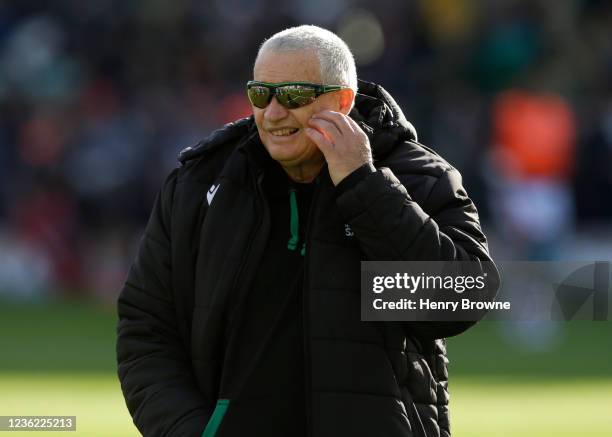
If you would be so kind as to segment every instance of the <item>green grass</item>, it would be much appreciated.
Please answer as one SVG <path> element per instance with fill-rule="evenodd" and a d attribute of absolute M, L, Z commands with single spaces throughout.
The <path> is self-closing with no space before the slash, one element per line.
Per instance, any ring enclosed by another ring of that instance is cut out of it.
<path fill-rule="evenodd" d="M 612 436 L 612 350 L 609 346 L 612 332 L 611 323 L 575 322 L 555 325 L 554 340 L 549 347 L 529 348 L 519 341 L 511 324 L 484 322 L 459 337 L 449 340 L 452 430 L 455 437 L 502 436 L 506 437 L 585 436 Z M 77 415 L 77 432 L 56 433 L 52 435 L 115 436 L 139 436 L 127 411 L 115 372 L 115 333 L 116 317 L 113 308 L 104 309 L 85 303 L 43 303 L 34 305 L 0 304 L 0 415 Z M 40 432 L 26 435 L 48 435 Z"/>
<path fill-rule="evenodd" d="M 606 437 L 612 436 L 612 380 L 550 380 L 542 382 L 519 379 L 511 380 L 456 378 L 451 384 L 451 428 L 454 436 L 483 437 L 497 436 L 512 437 L 551 437 L 555 436 Z"/>
<path fill-rule="evenodd" d="M 116 317 L 114 309 L 96 306 L 90 303 L 72 302 L 56 302 L 29 304 L 4 303 L 0 301 L 0 366 L 0 370 L 47 372 L 113 372 L 115 368 L 115 339 Z"/>
<path fill-rule="evenodd" d="M 23 373 L 5 373 L 0 374 L 0 415 L 57 415 L 76 416 L 77 432 L 55 432 L 50 435 L 106 437 L 136 436 L 140 435 L 132 423 L 121 394 L 117 377 L 112 374 L 84 374 L 72 375 L 55 373 L 47 374 Z M 49 436 L 49 432 L 28 432 L 26 436 Z"/>
<path fill-rule="evenodd" d="M 612 322 L 573 321 L 543 325 L 537 325 L 503 322 L 482 322 L 463 334 L 448 340 L 448 350 L 452 375 L 457 376 L 484 377 L 520 377 L 530 379 L 612 379 Z M 550 345 L 540 344 L 532 340 L 540 331 L 547 331 L 550 338 Z"/>
<path fill-rule="evenodd" d="M 493 379 L 454 378 L 451 389 L 452 397 L 451 408 L 453 435 L 475 437 L 485 436 L 524 437 L 572 436 L 609 437 L 612 433 L 612 380 L 526 382 L 521 380 L 511 381 L 501 381 Z M 0 399 L 1 415 L 77 415 L 77 432 L 56 433 L 52 435 L 114 436 L 118 437 L 139 435 L 128 414 L 121 396 L 116 378 L 113 374 L 63 375 L 58 373 L 38 374 L 5 373 L 0 375 L 0 385 L 2 392 Z M 48 433 L 33 433 L 26 434 L 48 436 Z"/>

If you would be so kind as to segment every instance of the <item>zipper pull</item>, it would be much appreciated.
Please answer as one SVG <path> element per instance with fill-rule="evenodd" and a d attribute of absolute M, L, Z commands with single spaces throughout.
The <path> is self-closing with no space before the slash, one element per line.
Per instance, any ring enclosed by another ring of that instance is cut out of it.
<path fill-rule="evenodd" d="M 287 248 L 292 251 L 296 250 L 299 239 L 299 224 L 298 209 L 295 189 L 290 189 L 289 193 L 290 195 L 290 230 L 291 236 L 287 244 Z"/>

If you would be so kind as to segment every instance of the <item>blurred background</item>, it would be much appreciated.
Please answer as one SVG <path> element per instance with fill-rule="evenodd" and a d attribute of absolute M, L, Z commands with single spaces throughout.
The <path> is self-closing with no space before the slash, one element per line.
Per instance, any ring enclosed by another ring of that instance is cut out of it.
<path fill-rule="evenodd" d="M 379 83 L 392 94 L 417 129 L 420 141 L 436 150 L 462 172 L 466 188 L 478 207 L 494 258 L 501 260 L 610 260 L 612 252 L 612 2 L 604 0 L 380 0 L 376 2 L 343 0 L 282 1 L 278 0 L 108 0 L 4 1 L 0 10 L 0 415 L 77 414 L 77 432 L 86 435 L 137 435 L 124 405 L 114 373 L 114 303 L 133 257 L 156 194 L 181 149 L 194 144 L 220 125 L 251 113 L 244 91 L 259 44 L 274 32 L 298 24 L 316 24 L 338 33 L 355 53 L 360 78 Z M 454 435 L 612 435 L 612 327 L 609 322 L 533 323 L 484 322 L 464 335 L 449 341 Z"/>

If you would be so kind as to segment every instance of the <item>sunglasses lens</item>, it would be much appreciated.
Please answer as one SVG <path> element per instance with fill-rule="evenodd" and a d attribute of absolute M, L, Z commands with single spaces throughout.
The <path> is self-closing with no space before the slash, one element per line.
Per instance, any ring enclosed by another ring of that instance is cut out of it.
<path fill-rule="evenodd" d="M 256 107 L 261 108 L 265 108 L 268 104 L 270 100 L 270 92 L 269 88 L 262 86 L 253 86 L 248 88 L 247 92 L 250 102 Z"/>
<path fill-rule="evenodd" d="M 291 86 L 286 86 L 278 88 L 277 91 L 276 96 L 280 104 L 281 104 L 287 108 L 292 109 L 307 105 L 313 102 L 316 98 L 316 93 L 315 89 L 305 86 L 293 85 Z"/>
<path fill-rule="evenodd" d="M 271 93 L 274 89 L 276 98 L 280 104 L 289 109 L 295 109 L 309 104 L 315 101 L 317 96 L 316 89 L 310 86 L 298 85 L 289 85 L 278 87 L 270 87 L 263 85 L 254 85 L 248 87 L 247 92 L 249 100 L 254 106 L 262 109 L 268 106 L 271 100 Z"/>

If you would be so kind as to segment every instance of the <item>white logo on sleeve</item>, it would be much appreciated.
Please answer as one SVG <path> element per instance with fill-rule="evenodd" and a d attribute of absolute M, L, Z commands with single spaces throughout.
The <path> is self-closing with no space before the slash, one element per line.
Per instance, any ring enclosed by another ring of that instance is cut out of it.
<path fill-rule="evenodd" d="M 348 237 L 353 237 L 354 235 L 354 233 L 351 228 L 349 224 L 345 224 L 345 235 Z"/>
<path fill-rule="evenodd" d="M 220 186 L 220 184 L 215 185 L 214 183 L 210 188 L 207 193 L 207 200 L 209 205 L 211 204 L 214 197 L 217 191 Z"/>

